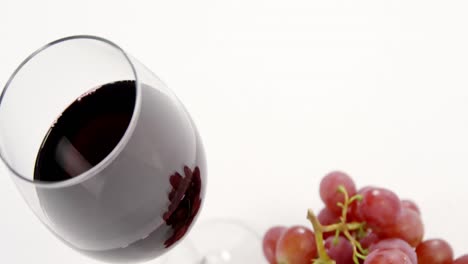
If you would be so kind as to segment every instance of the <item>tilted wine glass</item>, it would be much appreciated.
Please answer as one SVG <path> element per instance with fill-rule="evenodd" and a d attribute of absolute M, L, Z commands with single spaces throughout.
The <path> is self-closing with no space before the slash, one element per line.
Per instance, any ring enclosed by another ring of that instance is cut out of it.
<path fill-rule="evenodd" d="M 100 37 L 88 36 L 73 36 L 55 41 L 36 51 L 21 64 L 6 84 L 0 99 L 0 156 L 29 206 L 50 231 L 66 244 L 78 251 L 95 259 L 114 262 L 140 262 L 156 258 L 175 246 L 188 232 L 199 213 L 204 197 L 206 185 L 206 166 L 204 150 L 197 130 L 190 116 L 180 101 L 153 73 L 115 44 Z M 104 88 L 112 91 L 94 104 L 102 112 L 100 117 L 94 116 L 94 109 L 81 107 L 80 113 L 87 113 L 89 119 L 84 121 L 70 113 L 74 111 L 74 107 L 95 98 Z M 125 84 L 124 93 L 119 95 L 113 84 Z M 107 152 L 99 150 L 99 158 L 94 156 L 103 144 L 107 144 Z M 44 163 L 39 158 L 43 153 L 50 163 Z M 59 126 L 70 130 L 62 135 Z M 116 128 L 121 128 L 122 119 L 126 125 L 119 133 Z M 122 113 L 120 103 L 125 103 L 127 107 Z M 115 110 L 127 117 L 114 116 Z M 116 109 L 107 111 L 107 105 L 112 105 Z"/>

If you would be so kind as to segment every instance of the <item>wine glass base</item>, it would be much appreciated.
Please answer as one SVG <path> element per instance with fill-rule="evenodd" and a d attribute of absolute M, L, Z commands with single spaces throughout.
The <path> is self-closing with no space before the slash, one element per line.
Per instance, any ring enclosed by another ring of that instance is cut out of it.
<path fill-rule="evenodd" d="M 176 248 L 167 254 L 167 261 L 163 264 L 178 264 L 182 263 L 203 264 L 234 264 L 257 263 L 267 263 L 263 256 L 261 244 L 261 236 L 246 225 L 240 221 L 229 219 L 214 219 L 197 223 L 186 239 L 179 244 Z"/>

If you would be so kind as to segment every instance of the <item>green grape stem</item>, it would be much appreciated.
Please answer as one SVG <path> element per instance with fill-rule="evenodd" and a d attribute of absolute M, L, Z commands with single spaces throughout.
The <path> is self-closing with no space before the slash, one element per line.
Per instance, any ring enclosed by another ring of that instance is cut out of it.
<path fill-rule="evenodd" d="M 316 244 L 319 257 L 319 259 L 313 262 L 316 264 L 326 264 L 328 263 L 333 264 L 335 263 L 331 259 L 326 252 L 326 250 L 324 244 L 323 235 L 324 229 L 315 215 L 312 210 L 309 209 L 308 212 L 307 218 L 309 219 L 312 224 L 315 234 Z"/>
<path fill-rule="evenodd" d="M 347 239 L 351 242 L 353 249 L 353 259 L 356 264 L 359 264 L 359 262 L 358 258 L 360 258 L 364 260 L 366 258 L 365 253 L 366 253 L 364 249 L 362 249 L 362 247 L 360 243 L 350 234 L 348 230 L 347 229 L 344 233 Z M 358 251 L 362 251 L 362 253 L 360 252 Z"/>
<path fill-rule="evenodd" d="M 342 193 L 344 196 L 344 203 L 336 204 L 342 208 L 342 213 L 340 217 L 340 222 L 334 224 L 323 226 L 318 219 L 312 210 L 308 209 L 307 218 L 311 223 L 315 233 L 315 237 L 318 255 L 317 259 L 313 260 L 312 264 L 335 264 L 336 262 L 329 257 L 326 251 L 323 237 L 323 233 L 330 232 L 335 232 L 334 244 L 336 245 L 340 233 L 344 234 L 351 244 L 353 248 L 353 261 L 357 264 L 359 264 L 359 259 L 365 259 L 367 254 L 367 250 L 363 249 L 362 246 L 350 232 L 350 231 L 359 230 L 360 234 L 364 229 L 365 223 L 355 222 L 347 223 L 348 206 L 353 202 L 362 200 L 362 195 L 355 195 L 350 198 L 348 193 L 344 186 L 340 185 L 337 191 Z"/>

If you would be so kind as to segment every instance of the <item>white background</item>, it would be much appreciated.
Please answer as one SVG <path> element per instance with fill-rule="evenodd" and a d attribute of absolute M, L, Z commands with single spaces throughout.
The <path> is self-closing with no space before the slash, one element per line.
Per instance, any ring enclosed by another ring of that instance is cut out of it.
<path fill-rule="evenodd" d="M 468 253 L 467 208 L 468 162 L 468 5 L 467 1 L 386 1 L 242 0 L 100 1 L 90 0 L 70 1 L 48 0 L 36 1 L 4 0 L 0 3 L 0 87 L 4 84 L 17 65 L 35 49 L 57 38 L 77 34 L 99 35 L 114 41 L 149 67 L 181 98 L 197 123 L 206 147 L 209 169 L 209 192 L 200 221 L 217 217 L 240 218 L 260 233 L 273 224 L 307 224 L 305 218 L 306 208 L 319 209 L 318 185 L 321 175 L 337 168 L 349 172 L 360 186 L 371 184 L 389 187 L 403 197 L 410 197 L 418 202 L 422 210 L 428 237 L 444 237 L 452 243 L 458 254 Z M 64 246 L 48 233 L 28 209 L 2 165 L 0 172 L 0 256 L 2 263 L 95 263 Z"/>

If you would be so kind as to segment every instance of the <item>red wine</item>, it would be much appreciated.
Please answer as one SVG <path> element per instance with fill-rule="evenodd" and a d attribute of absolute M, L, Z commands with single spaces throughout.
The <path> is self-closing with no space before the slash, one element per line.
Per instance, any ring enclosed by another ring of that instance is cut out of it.
<path fill-rule="evenodd" d="M 50 229 L 69 246 L 89 256 L 105 261 L 126 263 L 150 260 L 165 252 L 185 236 L 199 213 L 205 190 L 205 159 L 199 136 L 192 121 L 185 110 L 170 96 L 147 85 L 141 85 L 140 104 L 137 98 L 137 89 L 134 81 L 120 81 L 104 85 L 81 96 L 66 108 L 47 132 L 37 156 L 34 177 L 36 181 L 54 183 L 61 182 L 67 184 L 62 188 L 37 188 L 40 205 L 50 222 Z M 130 135 L 119 149 L 115 149 L 126 133 Z M 111 161 L 102 164 L 107 157 Z"/>
<path fill-rule="evenodd" d="M 34 179 L 40 181 L 61 181 L 69 179 L 86 171 L 101 162 L 115 147 L 126 131 L 131 119 L 135 105 L 136 92 L 134 81 L 122 81 L 105 85 L 82 96 L 72 103 L 59 117 L 49 131 L 42 145 L 36 160 Z"/>

